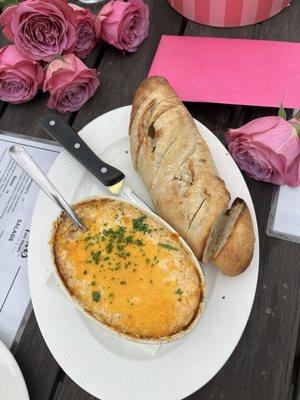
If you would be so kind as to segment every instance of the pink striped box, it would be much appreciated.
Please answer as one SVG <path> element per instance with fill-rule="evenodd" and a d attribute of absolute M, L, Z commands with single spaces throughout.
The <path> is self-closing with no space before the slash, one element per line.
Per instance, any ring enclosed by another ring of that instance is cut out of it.
<path fill-rule="evenodd" d="M 218 27 L 236 27 L 254 24 L 265 20 L 277 14 L 290 4 L 291 0 L 167 0 L 176 11 L 193 21 L 206 25 Z"/>

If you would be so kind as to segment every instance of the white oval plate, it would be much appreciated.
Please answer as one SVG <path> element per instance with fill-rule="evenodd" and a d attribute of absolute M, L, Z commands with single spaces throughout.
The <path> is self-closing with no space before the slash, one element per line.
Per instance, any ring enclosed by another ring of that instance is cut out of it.
<path fill-rule="evenodd" d="M 0 340 L 0 400 L 29 400 L 29 397 L 26 385 L 21 371 L 16 361 L 11 353 Z"/>
<path fill-rule="evenodd" d="M 233 199 L 238 196 L 243 198 L 248 204 L 253 220 L 256 239 L 254 255 L 251 265 L 242 275 L 233 278 L 225 277 L 210 265 L 205 266 L 207 292 L 205 309 L 199 322 L 191 332 L 180 340 L 159 346 L 143 345 L 122 339 L 104 330 L 79 312 L 61 291 L 51 273 L 51 260 L 48 242 L 52 221 L 58 216 L 58 208 L 41 192 L 34 211 L 29 247 L 29 277 L 32 300 L 36 317 L 43 336 L 51 352 L 65 372 L 79 385 L 88 392 L 102 400 L 174 400 L 183 399 L 203 386 L 217 373 L 231 355 L 243 332 L 250 314 L 257 282 L 259 259 L 259 241 L 255 214 L 252 201 L 244 180 L 237 166 L 220 141 L 206 128 L 196 121 L 198 127 L 209 147 L 221 176 L 225 181 Z M 80 135 L 95 152 L 102 158 L 125 172 L 128 184 L 150 205 L 150 198 L 141 179 L 132 167 L 129 151 L 128 127 L 131 107 L 127 106 L 107 113 L 94 120 L 81 131 Z M 89 196 L 108 194 L 106 189 L 77 162 L 63 151 L 49 172 L 49 177 L 68 201 L 73 202 Z"/>

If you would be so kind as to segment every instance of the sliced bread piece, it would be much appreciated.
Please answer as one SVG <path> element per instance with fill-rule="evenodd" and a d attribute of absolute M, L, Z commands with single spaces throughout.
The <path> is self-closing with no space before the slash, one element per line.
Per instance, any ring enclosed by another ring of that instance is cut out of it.
<path fill-rule="evenodd" d="M 213 225 L 206 246 L 203 257 L 204 262 L 211 262 L 220 269 L 223 274 L 230 276 L 235 276 L 241 274 L 249 265 L 252 259 L 254 243 L 254 234 L 251 216 L 248 208 L 245 202 L 238 197 L 233 203 L 231 208 L 219 216 Z"/>

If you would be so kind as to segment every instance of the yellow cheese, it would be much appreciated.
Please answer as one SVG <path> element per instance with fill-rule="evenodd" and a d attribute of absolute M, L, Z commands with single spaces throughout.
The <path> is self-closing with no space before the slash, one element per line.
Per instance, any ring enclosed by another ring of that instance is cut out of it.
<path fill-rule="evenodd" d="M 101 199 L 77 204 L 74 209 L 87 227 L 87 232 L 81 232 L 63 215 L 57 223 L 53 239 L 53 252 L 57 269 L 66 287 L 88 312 L 104 323 L 123 333 L 142 338 L 158 338 L 176 333 L 188 326 L 196 315 L 202 296 L 202 284 L 192 259 L 181 244 L 177 235 L 170 232 L 162 225 L 134 207 L 116 200 Z"/>

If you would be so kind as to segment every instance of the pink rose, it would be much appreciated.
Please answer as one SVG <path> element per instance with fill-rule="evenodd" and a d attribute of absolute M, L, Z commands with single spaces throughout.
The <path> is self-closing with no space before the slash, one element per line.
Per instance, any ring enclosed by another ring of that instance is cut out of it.
<path fill-rule="evenodd" d="M 96 16 L 88 9 L 83 8 L 69 2 L 69 6 L 74 10 L 76 14 L 77 22 L 76 32 L 77 38 L 75 47 L 74 52 L 75 55 L 81 58 L 85 58 L 94 48 L 96 44 L 96 32 L 95 28 Z"/>
<path fill-rule="evenodd" d="M 0 98 L 1 100 L 17 104 L 26 102 L 32 99 L 36 94 L 40 85 L 43 80 L 44 74 L 43 70 L 37 61 L 28 59 L 19 52 L 15 45 L 10 45 L 0 49 Z"/>
<path fill-rule="evenodd" d="M 127 2 L 121 1 L 111 1 L 103 6 L 97 18 L 97 20 L 102 22 L 101 29 L 101 38 L 105 41 L 121 50 L 125 50 L 129 52 L 135 52 L 140 44 L 141 44 L 148 35 L 149 21 L 149 10 L 147 5 L 141 0 L 128 0 Z"/>
<path fill-rule="evenodd" d="M 58 55 L 66 53 L 72 52 L 75 46 L 76 36 L 76 16 L 74 10 L 63 0 L 26 0 L 18 4 L 6 8 L 0 17 L 0 24 L 3 28 L 3 32 L 8 39 L 14 42 L 18 49 L 28 58 L 39 60 L 50 61 Z"/>
<path fill-rule="evenodd" d="M 96 70 L 90 69 L 78 58 L 72 54 L 69 54 L 53 60 L 46 69 L 43 90 L 50 92 L 50 97 L 48 101 L 48 106 L 53 109 L 56 109 L 60 112 L 77 111 L 89 98 L 93 96 L 99 86 L 99 82 Z"/>
<path fill-rule="evenodd" d="M 225 137 L 229 151 L 241 169 L 250 177 L 255 179 L 273 183 L 279 185 L 286 184 L 290 186 L 296 186 L 300 184 L 300 123 L 296 118 L 286 121 L 278 116 L 270 116 L 256 119 L 243 126 L 238 129 L 230 129 L 226 132 Z"/>

